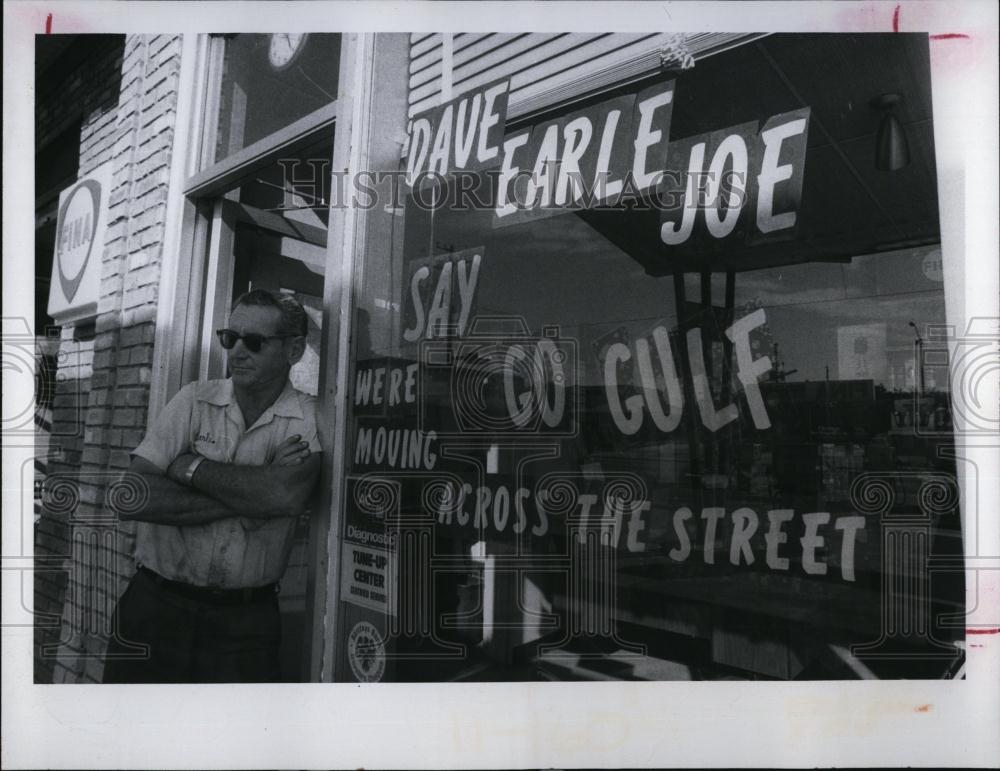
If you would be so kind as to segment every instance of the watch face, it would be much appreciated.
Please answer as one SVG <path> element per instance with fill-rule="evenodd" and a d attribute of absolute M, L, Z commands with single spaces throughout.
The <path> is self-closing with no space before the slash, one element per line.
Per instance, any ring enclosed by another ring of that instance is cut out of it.
<path fill-rule="evenodd" d="M 283 69 L 287 67 L 294 61 L 304 48 L 308 33 L 273 33 L 270 38 L 268 55 L 271 66 L 277 69 Z"/>

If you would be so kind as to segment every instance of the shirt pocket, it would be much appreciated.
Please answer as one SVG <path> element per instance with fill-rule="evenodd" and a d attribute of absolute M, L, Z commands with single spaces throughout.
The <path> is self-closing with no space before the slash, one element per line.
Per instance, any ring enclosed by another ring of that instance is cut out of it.
<path fill-rule="evenodd" d="M 208 460 L 224 463 L 229 462 L 229 456 L 225 436 L 215 437 L 210 439 L 203 436 L 198 436 L 192 444 L 192 451 Z"/>

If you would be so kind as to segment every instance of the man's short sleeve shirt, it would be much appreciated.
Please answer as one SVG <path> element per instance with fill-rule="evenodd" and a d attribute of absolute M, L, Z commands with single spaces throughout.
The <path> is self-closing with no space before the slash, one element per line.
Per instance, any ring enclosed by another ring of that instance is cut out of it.
<path fill-rule="evenodd" d="M 270 461 L 277 446 L 292 435 L 300 435 L 314 453 L 321 451 L 316 427 L 314 398 L 287 385 L 276 400 L 249 429 L 244 426 L 242 413 L 236 401 L 231 379 L 186 384 L 162 411 L 133 455 L 143 458 L 165 472 L 174 459 L 189 450 L 217 462 L 244 465 L 263 465 Z M 197 585 L 230 588 L 261 586 L 278 581 L 284 572 L 295 532 L 295 518 L 255 519 L 236 516 L 203 525 L 176 526 L 139 522 L 136 533 L 136 561 L 167 578 Z"/>

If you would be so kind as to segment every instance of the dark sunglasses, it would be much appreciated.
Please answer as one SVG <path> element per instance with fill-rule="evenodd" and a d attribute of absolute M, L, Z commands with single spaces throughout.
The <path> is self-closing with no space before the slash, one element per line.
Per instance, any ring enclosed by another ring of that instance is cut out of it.
<path fill-rule="evenodd" d="M 285 339 L 297 336 L 295 335 L 273 335 L 269 336 L 256 333 L 249 333 L 242 335 L 231 329 L 220 329 L 215 331 L 223 348 L 227 350 L 231 350 L 239 340 L 243 340 L 244 344 L 249 351 L 253 353 L 259 352 L 266 341 L 273 339 Z"/>

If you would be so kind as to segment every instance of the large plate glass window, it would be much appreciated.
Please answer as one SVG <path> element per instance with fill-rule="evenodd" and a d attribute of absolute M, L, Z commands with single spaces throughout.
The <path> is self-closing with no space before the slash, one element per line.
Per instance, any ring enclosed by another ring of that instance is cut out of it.
<path fill-rule="evenodd" d="M 548 158 L 593 171 L 595 159 L 579 149 L 591 135 L 596 148 L 612 107 L 631 117 L 637 138 L 644 130 L 636 94 L 655 94 L 674 80 L 669 152 L 683 154 L 682 171 L 722 158 L 714 173 L 739 170 L 740 147 L 750 147 L 744 166 L 801 182 L 801 194 L 762 202 L 765 172 L 741 180 L 752 204 L 737 224 L 702 202 L 689 238 L 673 239 L 685 207 L 633 197 L 627 206 L 497 218 L 496 174 L 477 177 L 489 207 L 415 187 L 366 258 L 358 293 L 345 478 L 340 627 L 346 636 L 337 671 L 346 679 L 802 679 L 951 677 L 961 669 L 964 597 L 961 532 L 955 467 L 926 36 L 776 35 L 700 61 L 692 70 L 665 74 L 505 127 L 515 166 L 545 174 Z M 891 171 L 881 169 L 878 96 L 897 93 L 893 116 L 907 138 L 909 162 Z M 692 191 L 683 178 L 664 180 L 659 193 Z M 468 184 L 451 177 L 450 194 Z M 777 217 L 794 210 L 794 227 Z M 428 158 L 442 147 L 427 141 Z"/>

